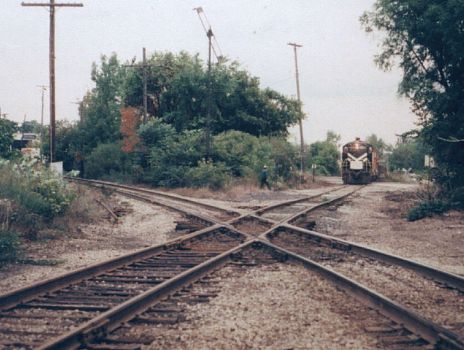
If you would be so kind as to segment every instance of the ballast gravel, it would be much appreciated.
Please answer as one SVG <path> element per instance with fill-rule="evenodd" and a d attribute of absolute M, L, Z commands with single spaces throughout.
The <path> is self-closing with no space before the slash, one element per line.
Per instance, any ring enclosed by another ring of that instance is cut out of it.
<path fill-rule="evenodd" d="M 227 267 L 214 274 L 214 280 L 220 281 L 217 287 L 221 291 L 207 303 L 196 303 L 192 305 L 184 304 L 186 320 L 174 326 L 161 325 L 142 331 L 157 334 L 157 340 L 144 349 L 327 349 L 371 349 L 376 347 L 378 339 L 363 330 L 366 325 L 385 322 L 385 318 L 364 306 L 314 273 L 300 266 L 285 264 L 273 264 L 256 267 Z"/>

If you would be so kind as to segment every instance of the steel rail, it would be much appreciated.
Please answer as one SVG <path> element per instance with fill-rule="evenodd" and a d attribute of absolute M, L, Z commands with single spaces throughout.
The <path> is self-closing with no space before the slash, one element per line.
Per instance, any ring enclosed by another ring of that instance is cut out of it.
<path fill-rule="evenodd" d="M 218 225 L 204 229 L 167 242 L 159 245 L 138 250 L 138 251 L 120 256 L 103 262 L 94 264 L 47 280 L 38 282 L 0 295 L 0 310 L 6 310 L 20 303 L 27 302 L 44 293 L 51 292 L 58 290 L 69 285 L 100 274 L 108 270 L 112 270 L 136 261 L 150 257 L 164 251 L 174 248 L 183 244 L 188 243 L 207 237 L 224 228 Z M 248 237 L 236 231 L 231 231 L 228 227 L 227 230 L 236 234 L 243 241 Z"/>
<path fill-rule="evenodd" d="M 192 283 L 209 273 L 225 265 L 234 255 L 239 253 L 248 247 L 263 248 L 275 253 L 274 257 L 279 257 L 281 261 L 289 259 L 302 265 L 306 268 L 315 272 L 336 285 L 363 304 L 373 308 L 386 317 L 402 325 L 411 332 L 416 334 L 440 349 L 464 349 L 464 342 L 458 335 L 444 328 L 374 291 L 338 273 L 304 257 L 260 239 L 255 239 L 242 244 L 202 263 L 123 303 L 98 316 L 79 327 L 41 346 L 39 350 L 66 349 L 76 349 L 103 336 L 107 335 L 124 323 L 144 311 L 172 293 L 187 285 Z"/>
<path fill-rule="evenodd" d="M 94 185 L 98 187 L 104 186 L 111 187 L 122 188 L 127 190 L 140 192 L 157 195 L 168 199 L 178 201 L 195 205 L 203 207 L 211 210 L 220 211 L 228 215 L 233 216 L 239 216 L 240 213 L 198 201 L 182 196 L 174 194 L 170 194 L 160 191 L 133 186 L 132 186 L 105 181 L 86 179 L 70 177 L 64 177 L 66 180 Z"/>
<path fill-rule="evenodd" d="M 285 255 L 289 258 L 301 263 L 306 267 L 312 269 L 333 282 L 355 297 L 364 304 L 372 307 L 384 315 L 398 323 L 403 325 L 409 330 L 421 336 L 439 349 L 464 349 L 464 340 L 457 334 L 431 321 L 426 319 L 409 309 L 347 277 L 311 260 L 268 242 L 260 241 L 265 245 Z"/>
<path fill-rule="evenodd" d="M 259 216 L 259 215 L 277 208 L 290 205 L 295 204 L 313 199 L 325 195 L 343 188 L 348 186 L 344 185 L 342 186 L 337 186 L 337 187 L 321 193 L 310 196 L 305 197 L 282 202 L 271 205 L 254 211 L 254 214 Z"/>
<path fill-rule="evenodd" d="M 334 198 L 313 206 L 309 208 L 307 208 L 295 214 L 289 218 L 283 220 L 279 222 L 279 224 L 286 223 L 290 223 L 295 221 L 301 217 L 312 211 L 314 211 L 320 208 L 337 202 L 340 201 L 353 194 L 365 187 L 365 185 L 363 186 L 357 186 L 354 190 L 336 197 Z"/>
<path fill-rule="evenodd" d="M 420 263 L 416 261 L 391 254 L 356 243 L 344 240 L 328 235 L 308 230 L 288 224 L 282 224 L 280 226 L 262 234 L 260 237 L 269 241 L 274 233 L 275 235 L 278 230 L 284 230 L 304 235 L 318 243 L 322 242 L 331 247 L 345 250 L 365 256 L 387 263 L 409 269 L 422 275 L 440 282 L 458 290 L 464 291 L 464 277 L 454 274 Z"/>
<path fill-rule="evenodd" d="M 129 320 L 135 315 L 145 310 L 149 307 L 167 296 L 171 293 L 199 279 L 206 274 L 218 268 L 226 263 L 230 258 L 234 254 L 253 243 L 253 241 L 248 241 L 200 264 L 184 272 L 121 304 L 105 312 L 77 328 L 72 330 L 58 338 L 54 339 L 38 348 L 38 350 L 65 349 L 77 349 L 83 345 L 82 342 L 88 342 L 98 337 L 109 333 L 120 326 L 120 324 Z"/>

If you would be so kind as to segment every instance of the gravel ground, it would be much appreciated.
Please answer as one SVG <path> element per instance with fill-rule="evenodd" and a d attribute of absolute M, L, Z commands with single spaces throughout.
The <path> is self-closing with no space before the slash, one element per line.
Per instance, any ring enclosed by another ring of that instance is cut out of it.
<path fill-rule="evenodd" d="M 27 285 L 31 283 L 63 274 L 73 270 L 119 256 L 144 247 L 160 244 L 176 237 L 174 232 L 176 220 L 180 219 L 180 216 L 164 209 L 123 197 L 113 196 L 111 202 L 116 202 L 127 208 L 127 214 L 119 219 L 116 225 L 103 218 L 96 224 L 81 224 L 75 233 L 51 240 L 44 239 L 29 243 L 25 247 L 24 257 L 31 260 L 40 261 L 45 261 L 44 266 L 25 264 L 12 264 L 0 270 L 0 293 Z"/>
<path fill-rule="evenodd" d="M 351 241 L 367 245 L 397 255 L 410 258 L 421 262 L 450 272 L 464 275 L 464 213 L 453 211 L 440 216 L 436 216 L 409 223 L 405 218 L 406 208 L 412 206 L 412 199 L 403 194 L 418 190 L 418 185 L 412 184 L 377 182 L 370 185 L 360 190 L 347 202 L 336 210 L 321 210 L 311 214 L 318 219 L 315 231 L 326 233 Z"/>
<path fill-rule="evenodd" d="M 273 264 L 249 268 L 227 267 L 215 273 L 213 280 L 220 281 L 216 287 L 221 291 L 207 303 L 178 305 L 185 310 L 186 321 L 173 326 L 162 325 L 154 329 L 143 331 L 158 334 L 157 340 L 146 349 L 317 349 L 374 349 L 378 341 L 375 336 L 365 332 L 364 327 L 369 324 L 386 322 L 383 317 L 363 306 L 313 273 L 299 266 L 284 264 Z"/>
<path fill-rule="evenodd" d="M 378 292 L 425 317 L 464 336 L 464 294 L 454 289 L 445 288 L 441 285 L 410 270 L 397 266 L 381 262 L 349 252 L 340 251 L 324 246 L 318 246 L 308 241 L 301 240 L 290 234 L 280 234 L 272 242 L 277 245 L 287 248 L 336 271 Z"/>

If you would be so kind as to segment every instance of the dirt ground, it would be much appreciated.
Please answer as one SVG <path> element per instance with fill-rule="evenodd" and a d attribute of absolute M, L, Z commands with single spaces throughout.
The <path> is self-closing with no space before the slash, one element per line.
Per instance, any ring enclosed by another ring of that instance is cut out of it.
<path fill-rule="evenodd" d="M 320 210 L 312 214 L 318 224 L 313 230 L 330 234 L 346 240 L 355 242 L 386 251 L 392 254 L 413 259 L 421 262 L 450 272 L 464 275 L 464 212 L 453 211 L 409 223 L 405 218 L 409 208 L 418 200 L 415 193 L 418 189 L 418 184 L 376 182 L 362 189 L 335 210 L 333 208 Z"/>
<path fill-rule="evenodd" d="M 124 209 L 124 215 L 115 223 L 105 210 L 98 210 L 99 217 L 96 222 L 89 224 L 81 223 L 69 234 L 50 237 L 44 236 L 36 241 L 26 241 L 22 247 L 22 262 L 6 266 L 0 270 L 0 293 L 16 288 L 22 287 L 31 283 L 63 274 L 82 267 L 87 266 L 146 247 L 163 243 L 179 236 L 175 232 L 176 220 L 180 219 L 179 215 L 161 208 L 123 197 L 113 195 L 107 201 L 111 204 Z"/>

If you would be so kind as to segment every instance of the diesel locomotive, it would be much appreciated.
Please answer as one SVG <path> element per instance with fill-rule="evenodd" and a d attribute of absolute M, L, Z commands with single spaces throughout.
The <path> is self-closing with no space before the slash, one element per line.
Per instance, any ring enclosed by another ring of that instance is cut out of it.
<path fill-rule="evenodd" d="M 342 149 L 342 179 L 344 184 L 366 184 L 376 180 L 379 174 L 379 155 L 377 150 L 370 144 L 361 140 L 357 137 L 355 141 L 345 144 Z"/>

